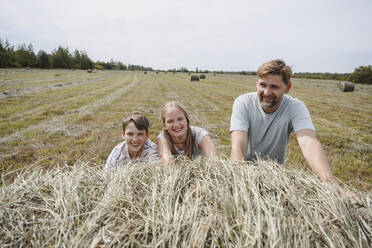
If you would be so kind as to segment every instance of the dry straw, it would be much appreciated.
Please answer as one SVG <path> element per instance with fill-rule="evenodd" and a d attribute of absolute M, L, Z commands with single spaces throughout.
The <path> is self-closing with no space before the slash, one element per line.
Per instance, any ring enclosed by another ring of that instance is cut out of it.
<path fill-rule="evenodd" d="M 0 247 L 178 247 L 368 247 L 371 242 L 372 205 L 370 193 L 362 195 L 360 205 L 351 205 L 341 199 L 315 177 L 302 171 L 286 169 L 273 163 L 263 161 L 241 165 L 234 165 L 228 160 L 222 160 L 218 162 L 198 161 L 177 161 L 173 166 L 139 164 L 126 166 L 111 173 L 104 172 L 101 166 L 93 166 L 86 163 L 77 162 L 74 167 L 52 168 L 46 171 L 36 168 L 32 168 L 17 176 L 12 184 L 2 186 L 0 193 Z"/>

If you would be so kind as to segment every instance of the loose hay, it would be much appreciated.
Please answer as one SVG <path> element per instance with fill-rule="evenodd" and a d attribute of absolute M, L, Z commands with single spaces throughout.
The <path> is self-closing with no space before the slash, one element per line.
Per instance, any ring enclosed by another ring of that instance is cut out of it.
<path fill-rule="evenodd" d="M 94 167 L 78 161 L 74 167 L 53 168 L 43 172 L 40 168 L 33 168 L 18 176 L 12 185 L 4 185 L 0 190 L 0 247 L 94 247 L 98 246 L 115 247 L 248 247 L 366 247 L 370 244 L 372 215 L 371 197 L 369 193 L 362 197 L 360 207 L 347 204 L 313 176 L 301 171 L 289 170 L 275 164 L 263 161 L 244 165 L 233 165 L 227 159 L 218 162 L 202 161 L 179 161 L 173 166 L 139 164 L 126 166 L 111 173 L 104 172 L 101 165 Z"/>

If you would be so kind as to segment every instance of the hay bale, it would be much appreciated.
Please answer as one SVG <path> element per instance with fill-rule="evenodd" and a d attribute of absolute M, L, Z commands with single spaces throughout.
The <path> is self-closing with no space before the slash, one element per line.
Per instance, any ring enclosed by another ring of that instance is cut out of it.
<path fill-rule="evenodd" d="M 191 75 L 191 77 L 190 81 L 199 81 L 199 76 L 197 75 Z"/>
<path fill-rule="evenodd" d="M 354 88 L 354 84 L 349 82 L 341 82 L 339 85 L 340 90 L 343 92 L 353 92 L 355 87 Z"/>
<path fill-rule="evenodd" d="M 147 74 L 147 71 L 144 71 L 144 74 Z"/>
<path fill-rule="evenodd" d="M 201 74 L 200 77 L 200 79 L 206 79 L 206 76 L 203 74 Z"/>
<path fill-rule="evenodd" d="M 13 172 L 16 176 L 13 183 L 0 186 L 0 247 L 53 247 L 70 247 L 72 243 L 77 247 L 114 247 L 130 247 L 134 246 L 149 247 L 278 247 L 370 247 L 372 212 L 371 192 L 366 192 L 361 195 L 361 206 L 351 206 L 345 203 L 330 189 L 326 187 L 313 175 L 264 161 L 236 165 L 226 159 L 214 162 L 195 160 L 178 160 L 173 166 L 166 166 L 154 163 L 150 166 L 145 163 L 129 164 L 107 173 L 99 166 L 78 161 L 73 167 L 52 166 L 48 169 L 36 166 L 21 173 L 17 170 Z M 1 176 L 9 176 L 9 172 Z"/>
<path fill-rule="evenodd" d="M 87 73 L 92 73 L 92 71 L 93 70 L 89 69 L 88 68 Z"/>

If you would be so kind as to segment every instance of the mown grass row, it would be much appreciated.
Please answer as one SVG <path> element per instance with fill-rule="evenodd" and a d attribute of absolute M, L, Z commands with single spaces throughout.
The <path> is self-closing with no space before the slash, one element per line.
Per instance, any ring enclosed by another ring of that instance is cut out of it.
<path fill-rule="evenodd" d="M 100 99 L 104 96 L 116 91 L 133 80 L 133 77 L 126 76 L 128 77 L 117 77 L 91 83 L 87 85 L 79 85 L 60 90 L 56 92 L 46 92 L 29 96 L 26 99 L 22 97 L 19 102 L 8 103 L 14 99 L 11 98 L 3 101 L 3 108 L 1 112 L 4 121 L 0 122 L 0 135 L 2 136 L 10 134 L 28 127 L 32 125 L 52 118 L 58 115 L 62 115 L 67 112 Z M 23 105 L 23 109 L 19 107 Z"/>

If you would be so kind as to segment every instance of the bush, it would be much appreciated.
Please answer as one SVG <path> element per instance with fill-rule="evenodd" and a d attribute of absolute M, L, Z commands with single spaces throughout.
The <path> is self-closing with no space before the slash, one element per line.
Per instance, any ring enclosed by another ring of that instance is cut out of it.
<path fill-rule="evenodd" d="M 370 192 L 363 196 L 360 207 L 347 204 L 314 176 L 301 171 L 287 169 L 274 163 L 263 162 L 234 165 L 228 159 L 217 162 L 205 161 L 179 161 L 171 166 L 165 166 L 161 164 L 129 164 L 109 173 L 102 170 L 102 166 L 93 166 L 80 162 L 71 167 L 45 169 L 32 167 L 16 178 L 13 183 L 0 187 L 0 246 L 5 247 L 145 247 L 369 247 L 371 234 L 372 212 L 372 200 Z"/>
<path fill-rule="evenodd" d="M 105 69 L 104 68 L 102 65 L 95 63 L 94 65 L 94 69 L 101 70 Z"/>
<path fill-rule="evenodd" d="M 349 80 L 350 81 L 354 83 L 367 84 L 372 84 L 372 65 L 367 65 L 369 66 L 361 66 L 355 69 L 353 73 L 350 75 Z"/>
<path fill-rule="evenodd" d="M 11 65 L 11 67 L 18 68 L 22 68 L 22 67 L 19 63 L 15 62 L 14 61 Z"/>

